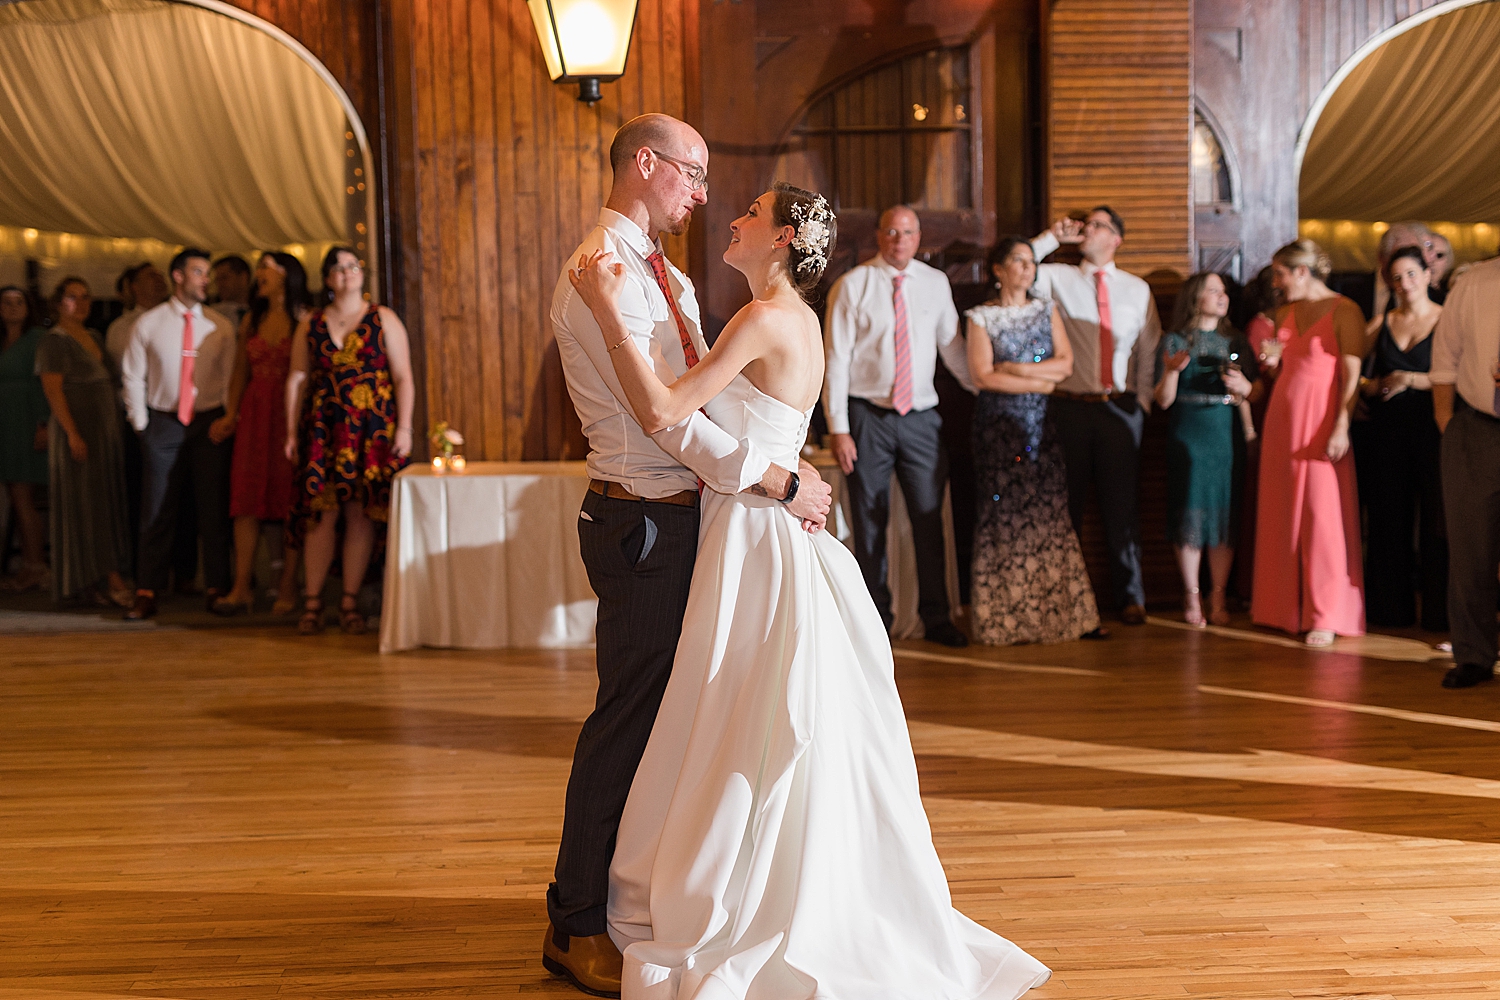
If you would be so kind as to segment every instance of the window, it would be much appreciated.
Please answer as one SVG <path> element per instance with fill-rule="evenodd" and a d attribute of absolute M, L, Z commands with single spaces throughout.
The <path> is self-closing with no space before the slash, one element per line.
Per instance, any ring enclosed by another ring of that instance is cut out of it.
<path fill-rule="evenodd" d="M 793 130 L 777 164 L 776 177 L 829 195 L 836 208 L 878 210 L 903 202 L 919 209 L 956 211 L 974 209 L 972 119 L 974 113 L 967 48 L 938 48 L 871 70 L 818 100 Z"/>
<path fill-rule="evenodd" d="M 1191 168 L 1194 203 L 1201 206 L 1209 206 L 1219 204 L 1233 204 L 1233 195 L 1229 167 L 1220 142 L 1209 124 L 1200 113 L 1195 112 L 1194 129 L 1191 156 Z"/>

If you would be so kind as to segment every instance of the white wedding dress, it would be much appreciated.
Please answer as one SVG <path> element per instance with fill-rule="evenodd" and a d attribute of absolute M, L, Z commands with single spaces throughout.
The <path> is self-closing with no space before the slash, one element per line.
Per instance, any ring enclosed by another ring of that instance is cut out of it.
<path fill-rule="evenodd" d="M 890 644 L 851 553 L 826 531 L 811 535 L 774 499 L 704 494 L 699 551 L 673 673 L 622 817 L 610 877 L 609 931 L 624 953 L 623 1000 L 1009 1000 L 1046 981 L 1051 972 L 1024 951 L 954 910 L 920 797 L 915 762 L 896 686 Z M 705 408 L 713 420 L 739 438 L 753 440 L 783 467 L 794 468 L 810 415 L 761 393 L 742 374 Z"/>

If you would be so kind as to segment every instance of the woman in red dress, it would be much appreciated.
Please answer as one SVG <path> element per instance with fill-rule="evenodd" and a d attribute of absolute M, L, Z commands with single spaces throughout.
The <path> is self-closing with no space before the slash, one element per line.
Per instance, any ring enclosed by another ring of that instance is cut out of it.
<path fill-rule="evenodd" d="M 1299 240 L 1276 251 L 1272 264 L 1276 285 L 1287 303 L 1278 311 L 1277 338 L 1283 345 L 1280 356 L 1262 361 L 1280 369 L 1268 408 L 1263 431 L 1252 617 L 1255 622 L 1305 636 L 1308 646 L 1327 646 L 1339 635 L 1358 636 L 1365 632 L 1359 510 L 1348 429 L 1364 350 L 1364 318 L 1358 306 L 1323 284 L 1330 268 L 1327 256 L 1311 240 Z"/>
<path fill-rule="evenodd" d="M 262 253 L 254 276 L 255 294 L 239 332 L 239 345 L 224 416 L 209 430 L 216 441 L 235 434 L 231 473 L 230 514 L 234 518 L 236 575 L 232 590 L 213 604 L 215 613 L 229 615 L 253 609 L 254 593 L 250 582 L 263 522 L 284 522 L 288 516 L 292 494 L 292 467 L 283 450 L 286 433 L 285 391 L 294 333 L 308 296 L 305 270 L 295 257 L 281 252 Z M 283 615 L 294 609 L 297 550 L 284 547 L 279 585 L 273 611 Z"/>
<path fill-rule="evenodd" d="M 343 514 L 341 629 L 350 634 L 363 634 L 366 622 L 357 609 L 357 595 L 375 546 L 377 531 L 387 519 L 392 477 L 407 463 L 412 447 L 414 391 L 406 329 L 391 309 L 365 301 L 363 261 L 348 247 L 334 247 L 325 257 L 321 271 L 327 304 L 310 315 L 295 335 L 285 399 L 288 424 L 284 454 L 295 463 L 292 509 L 288 527 L 289 543 L 305 552 L 304 612 L 298 627 L 303 634 L 319 633 L 323 625 L 322 592 L 335 551 L 339 511 Z M 301 402 L 304 383 L 309 391 L 305 407 Z"/>

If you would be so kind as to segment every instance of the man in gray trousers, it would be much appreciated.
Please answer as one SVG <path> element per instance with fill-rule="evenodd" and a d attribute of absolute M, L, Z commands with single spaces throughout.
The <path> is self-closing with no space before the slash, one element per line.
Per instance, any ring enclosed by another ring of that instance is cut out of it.
<path fill-rule="evenodd" d="M 1500 594 L 1500 522 L 1500 258 L 1475 264 L 1453 287 L 1433 336 L 1431 376 L 1435 420 L 1442 434 L 1441 463 L 1443 497 L 1450 547 L 1448 609 L 1455 666 L 1443 677 L 1444 688 L 1466 688 L 1493 679 L 1500 635 L 1495 614 Z"/>
<path fill-rule="evenodd" d="M 700 486 L 730 494 L 750 490 L 788 502 L 789 513 L 820 526 L 826 518 L 831 491 L 807 462 L 794 471 L 780 468 L 697 412 L 681 424 L 648 436 L 634 417 L 608 354 L 612 348 L 639 350 L 680 377 L 707 353 L 693 285 L 662 253 L 658 233 L 682 234 L 695 207 L 707 202 L 708 153 L 704 139 L 689 125 L 655 113 L 627 121 L 616 134 L 610 152 L 614 185 L 596 227 L 569 259 L 555 289 L 551 317 L 569 392 L 588 440 L 590 485 L 578 517 L 581 555 L 597 600 L 596 659 L 599 682 L 595 708 L 580 732 L 567 789 L 561 845 L 547 901 L 550 922 L 543 944 L 543 966 L 594 996 L 619 996 L 622 956 L 607 933 L 608 874 L 621 813 L 665 691 L 683 621 L 697 552 Z M 607 345 L 587 305 L 576 295 L 567 273 L 584 253 L 611 250 L 627 277 L 620 303 L 631 338 L 619 345 Z"/>
<path fill-rule="evenodd" d="M 947 274 L 914 259 L 921 238 L 920 223 L 913 209 L 900 204 L 884 211 L 877 227 L 878 255 L 847 272 L 830 289 L 825 334 L 826 369 L 823 401 L 831 437 L 830 449 L 847 478 L 851 500 L 855 555 L 874 603 L 889 630 L 893 618 L 887 578 L 886 543 L 892 473 L 899 482 L 912 526 L 919 594 L 918 610 L 927 640 L 953 647 L 967 646 L 967 638 L 950 622 L 941 509 L 948 472 L 934 379 L 938 353 L 958 380 L 969 388 L 965 341 L 958 334 L 958 318 Z"/>

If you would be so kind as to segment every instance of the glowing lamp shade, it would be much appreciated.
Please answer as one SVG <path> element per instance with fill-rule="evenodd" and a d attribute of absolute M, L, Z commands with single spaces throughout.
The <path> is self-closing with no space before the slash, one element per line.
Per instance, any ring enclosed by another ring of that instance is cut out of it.
<path fill-rule="evenodd" d="M 592 104 L 600 99 L 599 82 L 616 80 L 624 73 L 638 0 L 526 0 L 540 42 L 549 75 L 554 82 L 579 84 L 579 100 Z"/>

